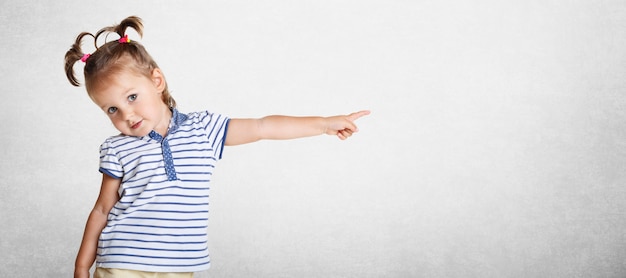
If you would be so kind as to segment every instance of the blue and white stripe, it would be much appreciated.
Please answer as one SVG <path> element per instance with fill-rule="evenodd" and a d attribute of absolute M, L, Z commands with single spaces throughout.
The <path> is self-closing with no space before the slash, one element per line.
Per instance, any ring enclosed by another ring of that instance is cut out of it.
<path fill-rule="evenodd" d="M 120 198 L 109 214 L 107 226 L 103 230 L 100 237 L 96 262 L 98 267 L 129 269 L 156 272 L 193 272 L 207 269 L 211 265 L 207 247 L 207 237 L 209 190 L 209 184 L 216 162 L 221 156 L 227 130 L 228 118 L 222 115 L 210 113 L 206 111 L 183 115 L 174 108 L 171 125 L 165 138 L 154 132 L 144 137 L 136 137 L 120 135 L 111 137 L 101 145 L 101 154 L 100 171 L 113 177 L 120 178 L 122 182 L 119 190 Z"/>

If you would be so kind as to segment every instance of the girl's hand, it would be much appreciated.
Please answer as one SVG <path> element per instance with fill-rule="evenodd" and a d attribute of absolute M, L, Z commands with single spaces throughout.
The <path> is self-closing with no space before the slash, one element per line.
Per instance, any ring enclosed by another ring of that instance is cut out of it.
<path fill-rule="evenodd" d="M 337 135 L 339 139 L 344 140 L 350 137 L 353 133 L 358 132 L 358 129 L 354 122 L 361 117 L 371 114 L 369 110 L 365 110 L 357 112 L 348 115 L 334 116 L 325 118 L 326 126 L 325 133 L 329 135 Z"/>

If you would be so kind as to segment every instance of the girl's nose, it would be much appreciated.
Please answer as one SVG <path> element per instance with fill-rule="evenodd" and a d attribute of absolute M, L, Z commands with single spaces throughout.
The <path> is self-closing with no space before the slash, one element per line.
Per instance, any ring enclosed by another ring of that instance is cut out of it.
<path fill-rule="evenodd" d="M 134 112 L 132 110 L 128 110 L 128 109 L 126 110 L 120 110 L 119 113 L 120 111 L 122 115 L 122 119 L 126 120 L 127 121 L 131 121 L 134 117 Z"/>

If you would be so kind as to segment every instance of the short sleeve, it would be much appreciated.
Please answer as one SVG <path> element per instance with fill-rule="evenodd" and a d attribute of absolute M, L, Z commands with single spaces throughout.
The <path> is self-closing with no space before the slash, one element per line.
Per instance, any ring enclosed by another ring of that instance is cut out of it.
<path fill-rule="evenodd" d="M 202 119 L 202 123 L 207 134 L 207 138 L 210 143 L 212 148 L 215 152 L 214 154 L 216 158 L 221 159 L 223 150 L 225 143 L 227 133 L 228 125 L 230 119 L 222 114 L 213 113 L 206 111 L 205 115 Z"/>
<path fill-rule="evenodd" d="M 118 178 L 118 179 L 122 178 L 123 174 L 123 170 L 116 152 L 112 144 L 112 139 L 107 139 L 100 147 L 100 162 L 99 167 L 100 165 L 99 171 L 104 174 L 106 174 L 114 178 Z"/>

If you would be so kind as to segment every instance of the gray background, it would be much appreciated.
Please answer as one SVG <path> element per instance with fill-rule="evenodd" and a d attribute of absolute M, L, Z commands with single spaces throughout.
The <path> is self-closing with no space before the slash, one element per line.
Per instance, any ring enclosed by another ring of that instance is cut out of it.
<path fill-rule="evenodd" d="M 96 31 L 129 15 L 141 15 L 146 27 L 143 42 L 161 66 L 182 111 L 208 109 L 235 117 L 258 117 L 269 114 L 330 115 L 371 108 L 373 115 L 359 120 L 361 132 L 346 142 L 327 136 L 285 142 L 269 141 L 227 148 L 213 179 L 209 234 L 213 268 L 197 277 L 626 277 L 626 175 L 624 169 L 626 158 L 626 53 L 626 1 L 572 1 L 541 0 L 495 1 L 17 1 L 11 0 L 0 3 L 1 159 L 0 168 L 0 277 L 69 277 L 86 219 L 99 191 L 98 145 L 116 130 L 81 88 L 70 87 L 63 73 L 63 56 L 80 31 Z"/>

